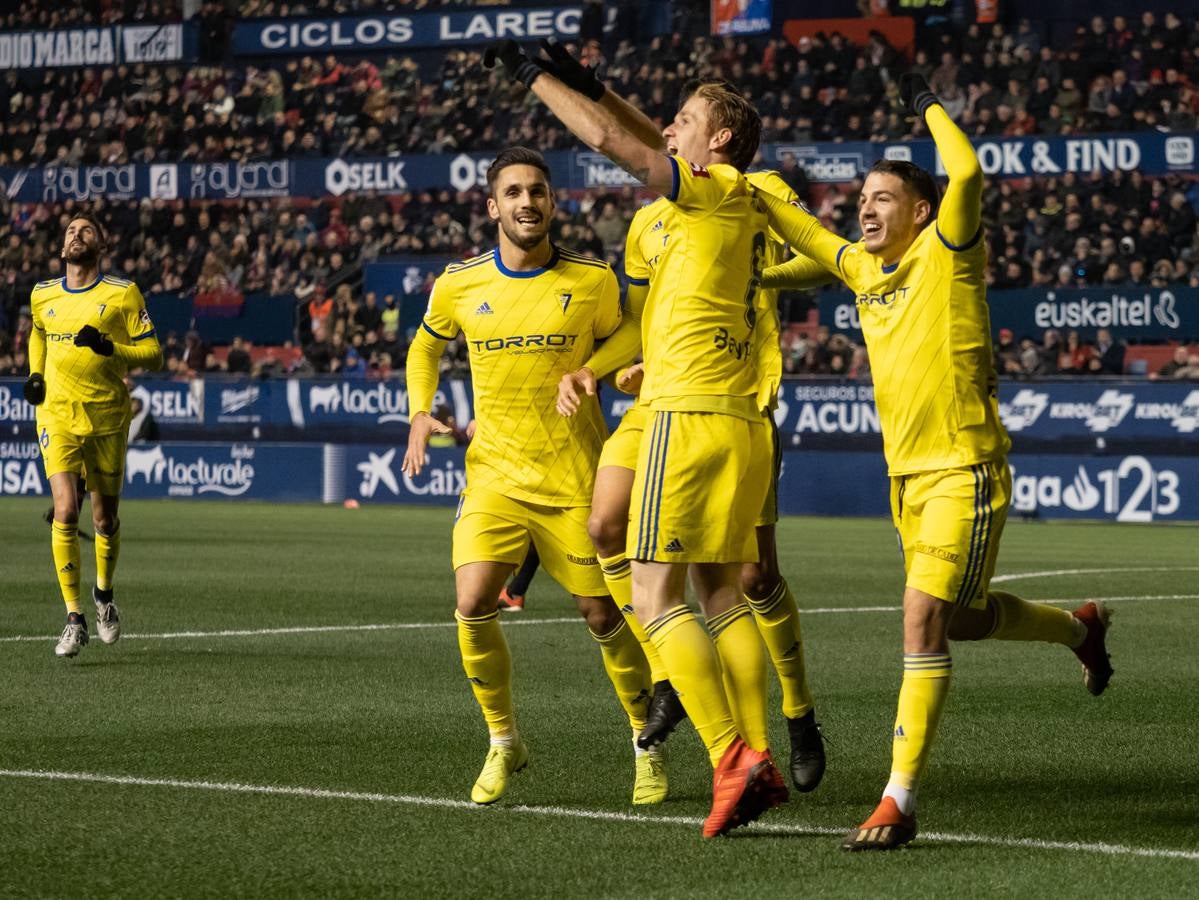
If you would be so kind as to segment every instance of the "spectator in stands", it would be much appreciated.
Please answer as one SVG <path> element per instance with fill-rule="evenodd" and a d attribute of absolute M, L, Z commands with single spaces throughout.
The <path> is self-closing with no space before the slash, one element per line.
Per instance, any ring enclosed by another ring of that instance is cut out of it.
<path fill-rule="evenodd" d="M 1071 375 L 1084 374 L 1090 371 L 1090 363 L 1097 355 L 1093 347 L 1081 340 L 1078 330 L 1070 330 L 1067 335 L 1066 341 L 1058 356 L 1057 368 L 1059 373 L 1065 375 Z"/>
<path fill-rule="evenodd" d="M 324 323 L 314 324 L 312 331 L 312 339 L 304 350 L 304 357 L 313 374 L 326 374 L 332 371 L 334 356 L 333 348 L 328 338 Z"/>
<path fill-rule="evenodd" d="M 235 336 L 226 357 L 225 370 L 230 374 L 250 374 L 252 367 L 251 356 L 241 336 Z"/>
<path fill-rule="evenodd" d="M 1109 330 L 1104 327 L 1097 331 L 1095 348 L 1097 356 L 1091 361 L 1090 369 L 1094 374 L 1113 375 L 1122 375 L 1124 370 L 1125 345 L 1121 342 L 1114 341 Z M 1097 358 L 1098 366 L 1094 364 Z"/>
<path fill-rule="evenodd" d="M 994 348 L 994 356 L 996 369 L 1000 376 L 1007 377 L 1017 377 L 1023 374 L 1020 356 L 1020 348 L 1015 344 L 1013 331 L 1008 328 L 1001 328 L 998 333 L 998 341 Z"/>
<path fill-rule="evenodd" d="M 1179 380 L 1188 377 L 1188 373 L 1193 361 L 1199 364 L 1199 359 L 1194 359 L 1189 355 L 1187 347 L 1180 345 L 1175 349 L 1171 359 L 1161 366 L 1157 372 L 1149 374 L 1150 380 Z"/>

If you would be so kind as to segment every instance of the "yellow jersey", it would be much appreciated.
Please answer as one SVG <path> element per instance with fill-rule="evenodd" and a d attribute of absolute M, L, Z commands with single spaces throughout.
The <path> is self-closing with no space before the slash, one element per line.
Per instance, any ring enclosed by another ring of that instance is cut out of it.
<path fill-rule="evenodd" d="M 760 287 L 758 292 L 759 314 L 755 340 L 755 355 L 759 372 L 758 405 L 763 412 L 772 411 L 777 405 L 783 367 L 780 342 L 781 332 L 778 304 L 779 293 L 777 289 Z M 746 173 L 746 179 L 757 189 L 769 192 L 774 196 L 791 204 L 799 204 L 798 196 L 775 170 Z M 764 268 L 785 262 L 789 253 L 786 242 L 773 228 L 768 228 Z"/>
<path fill-rule="evenodd" d="M 940 236 L 936 221 L 925 228 L 900 260 L 889 267 L 858 243 L 847 245 L 839 260 L 845 283 L 856 295 L 855 301 L 870 359 L 887 461 L 891 475 L 968 466 L 1001 458 L 1011 446 L 998 414 L 997 377 L 993 363 L 984 274 L 987 248 L 980 229 L 971 245 L 951 249 Z"/>
<path fill-rule="evenodd" d="M 924 115 L 950 179 L 936 215 L 895 263 L 890 264 L 865 250 L 864 242 L 850 243 L 830 232 L 806 211 L 778 202 L 765 192 L 760 196 L 771 222 L 793 247 L 838 275 L 856 295 L 856 305 L 869 356 L 887 463 L 891 476 L 962 467 L 1003 459 L 1011 442 L 1000 420 L 985 281 L 986 248 L 981 221 L 982 171 L 971 143 L 938 104 Z M 787 262 L 764 277 L 770 283 L 793 265 Z"/>
<path fill-rule="evenodd" d="M 730 165 L 718 164 L 705 168 L 671 156 L 675 182 L 670 195 L 638 212 L 636 243 L 645 266 L 628 273 L 640 277 L 652 272 L 642 323 L 642 341 L 645 375 L 640 396 L 655 410 L 722 412 L 756 420 L 760 415 L 757 399 L 760 383 L 755 341 L 759 315 L 758 280 L 768 258 L 768 221 L 745 176 Z"/>
<path fill-rule="evenodd" d="M 437 382 L 437 360 L 447 342 L 463 332 L 469 352 L 477 427 L 466 456 L 468 486 L 485 488 L 519 500 L 555 507 L 589 506 L 599 453 L 608 434 L 597 397 L 587 397 L 576 415 L 566 419 L 555 410 L 559 378 L 581 366 L 591 353 L 595 341 L 614 333 L 621 320 L 619 287 L 613 269 L 599 260 L 556 247 L 546 267 L 528 271 L 511 271 L 504 266 L 498 249 L 448 267 L 436 281 L 422 325 L 409 351 L 407 371 L 411 415 L 429 410 Z"/>
<path fill-rule="evenodd" d="M 157 360 L 158 341 L 142 295 L 134 282 L 102 274 L 88 288 L 69 289 L 64 277 L 36 284 L 31 295 L 32 332 L 30 343 L 30 370 L 44 372 L 47 396 L 37 411 L 38 423 L 51 422 L 78 436 L 106 435 L 126 430 L 131 416 L 130 398 L 123 379 L 130 367 L 122 346 L 133 345 Z M 107 358 L 86 347 L 77 347 L 73 342 L 78 331 L 90 323 L 113 342 L 117 350 Z"/>

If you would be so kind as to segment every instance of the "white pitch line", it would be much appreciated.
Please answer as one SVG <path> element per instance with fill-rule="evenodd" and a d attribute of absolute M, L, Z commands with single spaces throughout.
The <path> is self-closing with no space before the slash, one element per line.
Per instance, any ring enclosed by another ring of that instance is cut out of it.
<path fill-rule="evenodd" d="M 157 640 L 268 636 L 440 629 L 456 627 L 456 621 L 412 623 L 382 623 L 359 625 L 300 626 L 279 628 L 209 631 L 189 631 L 154 633 L 126 633 L 121 636 L 125 640 Z M 1074 604 L 1093 599 L 1107 603 L 1115 602 L 1199 599 L 1199 594 L 1171 594 L 1167 595 L 1140 595 L 1093 597 L 1036 599 L 1031 602 L 1046 604 Z M 902 611 L 902 606 L 891 606 L 800 608 L 801 615 L 896 612 Z M 580 622 L 580 618 L 519 618 L 504 616 L 505 626 L 522 626 L 576 624 Z M 54 635 L 17 635 L 0 637 L 0 643 L 41 642 L 54 639 Z"/>
<path fill-rule="evenodd" d="M 0 769 L 0 777 L 50 781 L 66 781 L 141 787 L 161 787 L 215 792 L 406 805 L 469 811 L 476 814 L 512 813 L 574 819 L 699 828 L 704 823 L 700 817 L 648 815 L 553 806 L 517 805 L 483 808 L 466 801 L 432 797 L 298 787 L 109 775 L 99 773 Z M 1013 838 L 987 835 L 922 832 L 919 839 L 935 843 L 980 844 L 989 846 L 1093 853 L 1110 856 L 1125 856 L 1199 861 L 1199 850 L 1148 848 L 1098 842 L 1051 841 L 1029 838 Z M 768 822 L 751 825 L 752 830 L 769 834 L 807 836 L 840 836 L 846 829 L 772 823 Z"/>
<path fill-rule="evenodd" d="M 1199 566 L 1159 566 L 1157 567 L 1132 567 L 1052 570 L 1006 574 L 992 577 L 991 583 L 1001 583 L 1026 579 L 1045 577 L 1054 577 L 1070 575 L 1082 575 L 1133 572 L 1199 571 Z"/>

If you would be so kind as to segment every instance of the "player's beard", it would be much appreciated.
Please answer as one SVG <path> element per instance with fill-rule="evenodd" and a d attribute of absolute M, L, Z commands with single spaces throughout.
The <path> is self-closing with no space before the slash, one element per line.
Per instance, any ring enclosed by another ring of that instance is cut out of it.
<path fill-rule="evenodd" d="M 81 249 L 72 250 L 68 249 L 63 255 L 64 261 L 72 265 L 88 268 L 97 265 L 100 258 L 100 250 L 97 244 L 87 244 L 82 242 Z"/>
<path fill-rule="evenodd" d="M 521 232 L 516 230 L 520 225 L 513 220 L 513 227 L 509 227 L 507 221 L 501 220 L 500 225 L 505 235 L 510 242 L 523 251 L 527 252 L 532 250 L 544 241 L 549 232 L 549 221 L 543 218 L 534 232 Z"/>

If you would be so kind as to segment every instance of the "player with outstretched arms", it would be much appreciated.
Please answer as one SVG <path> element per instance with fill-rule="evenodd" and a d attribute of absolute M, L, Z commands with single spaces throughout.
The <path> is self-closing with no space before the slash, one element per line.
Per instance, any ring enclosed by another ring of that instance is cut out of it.
<path fill-rule="evenodd" d="M 430 435 L 446 428 L 429 415 L 438 380 L 438 360 L 447 342 L 463 331 L 469 348 L 477 427 L 466 457 L 466 479 L 453 535 L 458 637 L 464 670 L 489 728 L 490 750 L 470 796 L 475 803 L 490 804 L 503 796 L 512 773 L 524 767 L 529 754 L 516 726 L 509 651 L 499 619 L 498 597 L 508 577 L 524 558 L 531 540 L 546 571 L 571 593 L 601 651 L 604 666 L 637 738 L 643 728 L 651 685 L 649 667 L 638 641 L 608 593 L 586 529 L 595 468 L 607 431 L 596 399 L 573 420 L 562 419 L 553 409 L 559 379 L 590 355 L 595 341 L 609 336 L 621 322 L 619 287 L 608 264 L 555 246 L 548 237 L 555 207 L 546 163 L 540 153 L 516 146 L 500 153 L 487 172 L 489 214 L 499 227 L 499 242 L 493 251 L 448 267 L 436 283 L 424 319 L 409 351 L 407 367 L 411 428 L 403 469 L 410 477 L 421 472 Z M 665 799 L 667 784 L 660 753 L 635 748 L 634 803 L 655 803 Z"/>
<path fill-rule="evenodd" d="M 981 223 L 983 176 L 975 151 L 919 74 L 900 78 L 900 96 L 927 124 L 950 179 L 938 209 L 937 186 L 930 173 L 908 162 L 880 160 L 868 175 L 861 191 L 859 217 L 863 238 L 852 244 L 828 231 L 806 212 L 761 194 L 774 228 L 799 252 L 823 264 L 856 294 L 856 304 L 869 354 L 891 486 L 891 510 L 903 552 L 906 580 L 903 600 L 904 668 L 893 732 L 891 775 L 876 810 L 841 844 L 845 850 L 887 850 L 909 843 L 916 834 L 916 795 L 948 694 L 951 671 L 949 640 L 1051 641 L 1072 648 L 1083 665 L 1085 685 L 1098 696 L 1113 674 L 1105 646 L 1109 614 L 1100 602 L 1087 602 L 1072 613 L 989 589 L 1012 489 L 1006 454 L 1011 444 L 999 418 L 984 275 L 986 247 Z M 767 285 L 788 286 L 790 262 L 765 273 Z"/>
<path fill-rule="evenodd" d="M 29 345 L 30 375 L 24 387 L 25 398 L 36 407 L 36 430 L 54 503 L 51 546 L 61 594 L 67 609 L 67 623 L 54 650 L 59 657 L 75 657 L 90 638 L 80 598 L 80 555 L 78 529 L 80 475 L 85 472 L 91 495 L 97 578 L 92 592 L 98 637 L 108 645 L 121 637 L 121 617 L 113 598 L 113 580 L 121 544 L 118 508 L 124 473 L 127 434 L 133 410 L 123 378 L 131 368 L 160 369 L 163 356 L 142 295 L 133 282 L 99 272 L 105 247 L 103 226 L 89 214 L 77 214 L 68 222 L 61 253 L 67 269 L 64 277 L 36 284 L 31 295 L 32 328 Z"/>
<path fill-rule="evenodd" d="M 757 151 L 761 121 L 752 107 L 726 84 L 705 84 L 680 109 L 672 129 L 677 155 L 662 155 L 659 136 L 622 123 L 605 105 L 575 91 L 557 77 L 552 62 L 530 60 L 513 41 L 490 47 L 487 58 L 501 61 L 510 77 L 525 84 L 585 143 L 608 156 L 671 203 L 679 219 L 659 258 L 660 276 L 650 281 L 643 318 L 644 376 L 639 395 L 652 413 L 638 449 L 625 556 L 631 561 L 633 607 L 707 749 L 713 769 L 713 805 L 703 829 L 706 838 L 726 833 L 784 801 L 788 793 L 768 749 L 765 721 L 765 653 L 740 585 L 741 563 L 757 559 L 752 525 L 764 502 L 769 480 L 767 469 L 754 461 L 770 458 L 769 438 L 757 401 L 759 375 L 754 352 L 758 279 L 764 259 L 767 223 L 742 172 Z M 710 147 L 724 146 L 732 164 L 707 167 L 689 161 Z M 689 568 L 711 635 L 684 603 Z"/>

